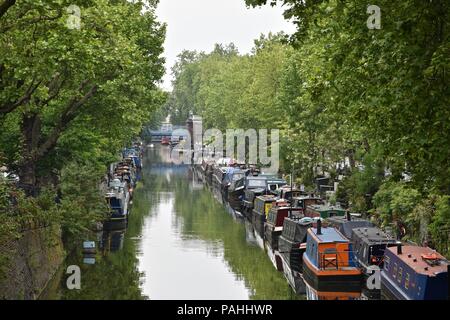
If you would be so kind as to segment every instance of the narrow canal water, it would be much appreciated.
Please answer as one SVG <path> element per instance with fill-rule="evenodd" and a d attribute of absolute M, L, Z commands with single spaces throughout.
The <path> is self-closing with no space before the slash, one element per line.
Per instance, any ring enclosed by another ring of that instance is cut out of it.
<path fill-rule="evenodd" d="M 72 254 L 66 261 L 67 265 L 78 265 L 81 269 L 81 290 L 68 290 L 66 284 L 67 275 L 64 267 L 50 284 L 41 298 L 46 299 L 175 299 L 303 299 L 293 293 L 283 275 L 275 269 L 266 253 L 261 249 L 250 225 L 232 215 L 216 200 L 211 192 L 198 183 L 188 166 L 176 165 L 171 164 L 168 149 L 161 147 L 146 150 L 142 182 L 136 191 L 132 211 L 127 230 L 100 233 L 95 236 L 100 249 L 94 259 L 83 257 L 81 250 Z"/>

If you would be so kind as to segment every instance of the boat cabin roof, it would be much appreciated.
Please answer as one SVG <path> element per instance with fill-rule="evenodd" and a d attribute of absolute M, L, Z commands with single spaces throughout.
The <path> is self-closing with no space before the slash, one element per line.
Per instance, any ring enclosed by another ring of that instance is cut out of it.
<path fill-rule="evenodd" d="M 317 228 L 311 228 L 307 231 L 317 240 L 318 243 L 333 243 L 338 242 L 343 243 L 347 243 L 350 241 L 342 235 L 339 231 L 334 228 L 330 227 L 324 227 L 322 226 L 320 235 L 317 234 Z"/>
<path fill-rule="evenodd" d="M 376 227 L 372 227 L 368 228 L 357 228 L 353 229 L 352 237 L 355 241 L 358 240 L 366 243 L 370 245 L 381 244 L 395 244 L 397 241 L 391 237 L 386 233 Z"/>
<path fill-rule="evenodd" d="M 350 239 L 352 237 L 352 233 L 353 229 L 358 228 L 365 228 L 374 227 L 374 224 L 366 219 L 356 218 L 353 217 L 350 221 L 344 216 L 335 216 L 327 218 L 327 222 L 332 226 L 337 228 L 343 235 Z"/>
<path fill-rule="evenodd" d="M 307 207 L 318 212 L 336 211 L 344 212 L 346 211 L 342 208 L 341 207 L 324 205 L 314 204 L 316 205 L 311 205 Z"/>
<path fill-rule="evenodd" d="M 396 246 L 386 248 L 387 252 L 388 251 L 399 259 L 405 264 L 411 267 L 416 273 L 423 274 L 429 276 L 435 276 L 436 274 L 443 273 L 447 272 L 447 266 L 450 262 L 441 255 L 434 250 L 428 247 L 423 247 L 411 245 L 402 245 L 402 254 L 398 255 Z M 437 264 L 434 265 L 429 261 L 433 261 Z M 432 259 L 425 259 L 424 257 L 434 258 Z"/>
<path fill-rule="evenodd" d="M 276 197 L 273 195 L 261 195 L 262 196 L 258 196 L 256 199 L 260 200 L 258 201 L 268 202 L 272 203 L 272 202 L 276 201 Z"/>

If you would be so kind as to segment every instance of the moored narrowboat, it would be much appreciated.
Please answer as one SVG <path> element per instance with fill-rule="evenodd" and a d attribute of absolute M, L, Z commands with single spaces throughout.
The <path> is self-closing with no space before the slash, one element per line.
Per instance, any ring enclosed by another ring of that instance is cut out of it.
<path fill-rule="evenodd" d="M 308 194 L 305 192 L 295 188 L 291 188 L 290 186 L 285 185 L 274 191 L 274 193 L 279 199 L 283 199 L 289 202 L 290 202 L 294 199 L 292 198 L 297 198 L 302 196 L 306 196 Z"/>
<path fill-rule="evenodd" d="M 231 184 L 228 189 L 228 200 L 234 209 L 239 211 L 243 211 L 245 216 L 251 215 L 251 211 L 247 208 L 243 209 L 244 205 L 243 201 L 251 202 L 253 206 L 253 201 L 245 197 L 248 191 L 258 189 L 258 194 L 264 194 L 266 189 L 267 177 L 253 176 L 249 175 L 236 181 Z"/>
<path fill-rule="evenodd" d="M 384 258 L 384 266 L 381 272 L 381 289 L 384 296 L 391 299 L 406 300 L 441 300 L 448 299 L 449 291 L 448 271 L 449 267 L 449 262 L 440 254 L 430 248 L 411 245 L 405 245 L 399 244 L 395 247 L 386 248 Z"/>
<path fill-rule="evenodd" d="M 308 229 L 313 226 L 313 218 L 304 218 L 292 216 L 284 219 L 282 233 L 278 241 L 278 249 L 283 259 L 289 267 L 290 269 L 298 272 L 302 272 L 302 256 L 306 248 L 305 244 Z"/>
<path fill-rule="evenodd" d="M 347 239 L 352 240 L 352 235 L 353 229 L 358 228 L 369 228 L 374 227 L 373 223 L 365 219 L 354 217 L 348 212 L 346 212 L 345 216 L 333 216 L 327 219 L 326 220 L 328 226 L 336 228 L 339 232 L 343 234 Z"/>
<path fill-rule="evenodd" d="M 303 196 L 295 197 L 293 199 L 293 206 L 296 207 L 302 208 L 305 212 L 308 206 L 319 205 L 323 203 L 323 201 L 320 197 L 316 197 L 312 195 L 301 195 Z"/>
<path fill-rule="evenodd" d="M 122 229 L 126 227 L 128 219 L 129 209 L 129 193 L 125 182 L 116 179 L 111 182 L 111 187 L 106 194 L 105 198 L 109 207 L 110 214 L 105 224 L 105 229 Z"/>
<path fill-rule="evenodd" d="M 270 247 L 274 250 L 278 250 L 278 244 L 279 238 L 282 234 L 283 226 L 285 218 L 290 216 L 295 217 L 303 217 L 303 209 L 301 208 L 287 206 L 287 202 L 285 206 L 280 206 L 277 200 L 277 205 L 272 207 L 269 212 L 266 223 L 265 222 L 264 232 L 265 238 Z"/>
<path fill-rule="evenodd" d="M 258 188 L 254 189 L 248 189 L 244 191 L 244 194 L 243 199 L 241 202 L 242 211 L 244 216 L 251 220 L 252 216 L 252 211 L 254 207 L 254 202 L 255 198 L 264 194 L 265 194 L 265 189 L 263 188 Z M 232 200 L 229 196 L 229 198 L 230 204 Z"/>
<path fill-rule="evenodd" d="M 342 235 L 339 231 L 331 227 L 322 227 L 319 220 L 316 228 L 312 228 L 308 229 L 306 251 L 303 255 L 303 275 L 306 281 L 311 284 L 313 288 L 319 291 L 352 291 L 359 290 L 361 283 L 361 272 L 355 263 L 352 250 L 352 246 L 349 240 Z"/>
<path fill-rule="evenodd" d="M 228 190 L 232 183 L 237 181 L 245 177 L 246 173 L 246 171 L 239 168 L 236 168 L 232 167 L 227 169 L 225 175 L 223 176 L 221 188 L 222 193 L 225 199 L 228 200 Z"/>
<path fill-rule="evenodd" d="M 334 206 L 320 205 L 316 204 L 318 205 L 313 205 L 307 206 L 305 212 L 305 216 L 313 218 L 318 217 L 325 219 L 332 217 L 339 216 L 343 217 L 346 213 L 346 211 L 342 208 Z"/>
<path fill-rule="evenodd" d="M 276 197 L 273 195 L 263 195 L 255 198 L 254 203 L 254 207 L 252 213 L 252 223 L 255 229 L 260 235 L 264 235 L 264 224 L 266 220 L 270 210 L 273 206 L 276 201 Z"/>
<path fill-rule="evenodd" d="M 330 300 L 328 301 L 335 300 L 358 300 L 362 299 L 362 293 L 359 291 L 349 292 L 327 291 L 321 291 L 315 290 L 306 280 L 305 284 L 305 288 L 307 300 Z"/>
<path fill-rule="evenodd" d="M 371 266 L 376 266 L 383 269 L 384 253 L 386 248 L 396 245 L 397 241 L 387 234 L 378 228 L 374 227 L 369 228 L 356 228 L 352 230 L 352 240 L 354 251 L 354 255 L 357 263 L 364 273 L 370 276 L 371 272 L 367 269 Z"/>

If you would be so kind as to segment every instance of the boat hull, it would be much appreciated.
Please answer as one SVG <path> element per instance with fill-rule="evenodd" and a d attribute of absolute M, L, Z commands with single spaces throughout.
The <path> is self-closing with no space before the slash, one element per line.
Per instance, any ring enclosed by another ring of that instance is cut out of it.
<path fill-rule="evenodd" d="M 315 289 L 321 291 L 351 292 L 360 291 L 362 278 L 360 271 L 356 268 L 352 268 L 348 270 L 320 270 L 312 264 L 307 255 L 303 255 L 303 278 Z"/>
<path fill-rule="evenodd" d="M 276 228 L 273 224 L 267 223 L 266 222 L 264 233 L 266 240 L 271 247 L 275 250 L 279 250 L 279 244 L 278 244 L 280 236 L 281 236 L 282 230 L 275 230 Z"/>
<path fill-rule="evenodd" d="M 253 210 L 252 217 L 252 223 L 254 227 L 255 231 L 256 231 L 260 234 L 258 235 L 264 236 L 264 224 L 266 219 L 265 215 L 263 215 Z"/>
<path fill-rule="evenodd" d="M 114 230 L 122 230 L 127 228 L 128 224 L 128 219 L 125 215 L 124 217 L 118 218 L 113 218 L 109 219 L 104 222 L 103 227 L 104 229 L 109 231 Z"/>
<path fill-rule="evenodd" d="M 298 272 L 302 272 L 303 266 L 302 268 L 303 263 L 302 258 L 304 251 L 305 250 L 299 249 L 300 243 L 294 242 L 282 236 L 280 236 L 278 240 L 278 249 L 281 255 L 288 265 L 290 269 Z"/>
<path fill-rule="evenodd" d="M 283 273 L 286 279 L 291 287 L 295 293 L 300 295 L 306 293 L 306 286 L 302 276 L 300 272 L 291 269 L 287 261 L 282 257 L 281 259 L 283 264 Z"/>

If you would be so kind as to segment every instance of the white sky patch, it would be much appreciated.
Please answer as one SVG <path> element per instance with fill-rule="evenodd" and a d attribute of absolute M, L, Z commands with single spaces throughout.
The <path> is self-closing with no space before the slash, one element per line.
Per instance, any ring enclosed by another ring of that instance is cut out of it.
<path fill-rule="evenodd" d="M 213 49 L 216 43 L 226 44 L 233 42 L 238 48 L 240 53 L 249 53 L 254 45 L 254 40 L 259 38 L 260 34 L 276 33 L 282 31 L 288 34 L 295 33 L 295 26 L 290 22 L 285 20 L 282 14 L 284 10 L 281 6 L 276 7 L 264 6 L 260 8 L 247 8 L 244 0 L 161 0 L 156 11 L 159 21 L 167 23 L 167 32 L 165 45 L 166 71 L 162 88 L 171 91 L 171 69 L 175 62 L 177 57 L 184 49 L 209 52 Z"/>

